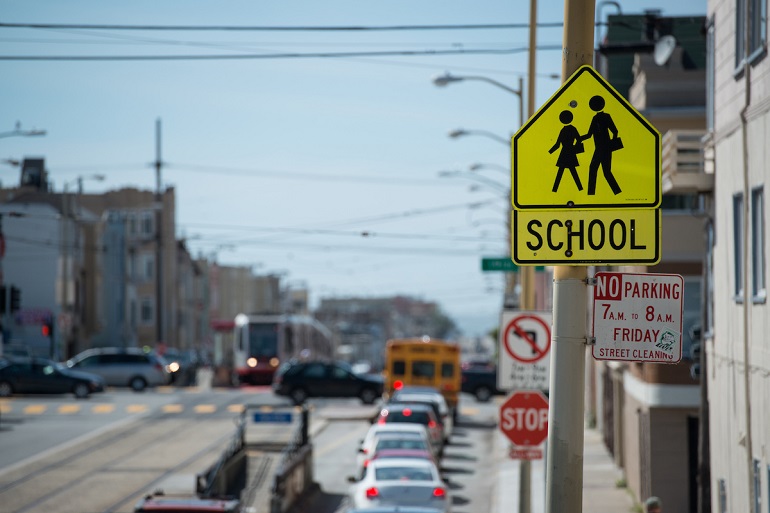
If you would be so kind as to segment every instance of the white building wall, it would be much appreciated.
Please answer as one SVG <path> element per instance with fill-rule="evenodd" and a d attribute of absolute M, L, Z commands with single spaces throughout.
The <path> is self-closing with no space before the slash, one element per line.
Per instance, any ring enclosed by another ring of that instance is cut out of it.
<path fill-rule="evenodd" d="M 720 489 L 724 481 L 726 512 L 752 512 L 755 500 L 752 495 L 753 461 L 758 460 L 760 480 L 761 511 L 767 511 L 770 468 L 770 329 L 770 312 L 766 302 L 752 298 L 751 225 L 751 189 L 764 186 L 764 255 L 768 255 L 768 211 L 770 164 L 770 58 L 765 56 L 751 67 L 750 105 L 745 133 L 748 141 L 748 175 L 745 182 L 744 165 L 743 129 L 740 116 L 746 101 L 746 80 L 735 68 L 735 0 L 709 0 L 709 15 L 713 16 L 715 31 L 715 159 L 715 213 L 716 241 L 714 251 L 714 321 L 713 338 L 707 345 L 710 408 L 712 512 L 722 512 Z M 746 217 L 749 257 L 743 261 L 749 280 L 742 301 L 735 298 L 735 242 L 733 196 L 740 192 L 748 208 Z M 749 364 L 745 365 L 745 344 L 748 344 Z M 749 379 L 748 402 L 746 394 L 747 370 Z M 768 269 L 764 258 L 766 278 Z"/>

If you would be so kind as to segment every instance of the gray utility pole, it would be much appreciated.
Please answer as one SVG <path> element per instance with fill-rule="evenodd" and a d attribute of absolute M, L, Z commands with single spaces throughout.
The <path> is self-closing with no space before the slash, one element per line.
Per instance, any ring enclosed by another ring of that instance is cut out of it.
<path fill-rule="evenodd" d="M 587 266 L 556 266 L 554 270 L 553 311 L 548 447 L 546 470 L 546 513 L 581 513 L 582 507 L 585 389 L 585 358 L 587 335 L 587 305 L 588 299 Z M 593 63 L 595 0 L 565 0 L 562 63 L 562 82 L 566 81 L 581 65 Z"/>
<path fill-rule="evenodd" d="M 528 76 L 528 93 L 527 97 L 528 113 L 527 118 L 533 117 L 535 110 L 535 98 L 536 60 L 537 0 L 530 0 L 529 33 Z M 521 299 L 520 303 L 522 310 L 527 311 L 534 310 L 536 306 L 535 285 L 535 268 L 531 266 L 524 266 L 521 270 Z M 531 513 L 531 462 L 525 459 L 520 461 L 519 502 L 519 513 Z M 520 93 L 520 104 L 523 110 L 523 104 Z M 520 130 L 524 124 L 522 119 Z"/>
<path fill-rule="evenodd" d="M 156 232 L 156 313 L 156 343 L 164 342 L 164 327 L 163 322 L 164 318 L 163 297 L 163 254 L 162 245 L 163 239 L 162 235 L 163 219 L 163 197 L 161 189 L 161 171 L 163 163 L 161 159 L 161 121 L 159 117 L 156 121 L 156 159 L 155 163 L 156 177 L 155 206 Z"/>

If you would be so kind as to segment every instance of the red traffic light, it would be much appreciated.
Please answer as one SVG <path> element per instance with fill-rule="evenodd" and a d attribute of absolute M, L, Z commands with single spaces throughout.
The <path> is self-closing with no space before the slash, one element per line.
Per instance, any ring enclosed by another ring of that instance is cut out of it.
<path fill-rule="evenodd" d="M 41 326 L 41 331 L 43 336 L 49 337 L 51 333 L 51 330 L 49 325 L 45 324 Z"/>

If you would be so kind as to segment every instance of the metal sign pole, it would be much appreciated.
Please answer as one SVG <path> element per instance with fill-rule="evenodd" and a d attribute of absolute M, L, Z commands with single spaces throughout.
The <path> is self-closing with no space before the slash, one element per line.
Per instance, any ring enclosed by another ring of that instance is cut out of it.
<path fill-rule="evenodd" d="M 546 513 L 580 513 L 582 509 L 584 422 L 584 402 L 587 300 L 587 267 L 556 266 L 554 270 L 553 308 L 554 312 L 552 333 L 551 370 L 548 446 L 546 469 Z M 565 0 L 562 73 L 562 80 L 566 81 L 581 65 L 593 63 L 593 36 L 595 9 L 595 2 L 586 0 Z"/>

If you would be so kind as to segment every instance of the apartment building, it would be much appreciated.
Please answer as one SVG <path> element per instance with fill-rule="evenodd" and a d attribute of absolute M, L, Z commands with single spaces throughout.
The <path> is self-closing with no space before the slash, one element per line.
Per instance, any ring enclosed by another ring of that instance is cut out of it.
<path fill-rule="evenodd" d="M 711 455 L 711 510 L 716 513 L 733 512 L 757 513 L 770 511 L 770 337 L 770 313 L 766 293 L 767 211 L 764 205 L 766 184 L 770 174 L 770 59 L 767 54 L 767 0 L 709 0 L 707 5 L 708 73 L 708 109 L 709 151 L 713 152 L 715 169 L 715 195 L 713 221 L 713 245 L 709 252 L 711 287 L 704 337 L 706 363 L 702 373 L 707 379 L 710 414 Z"/>

